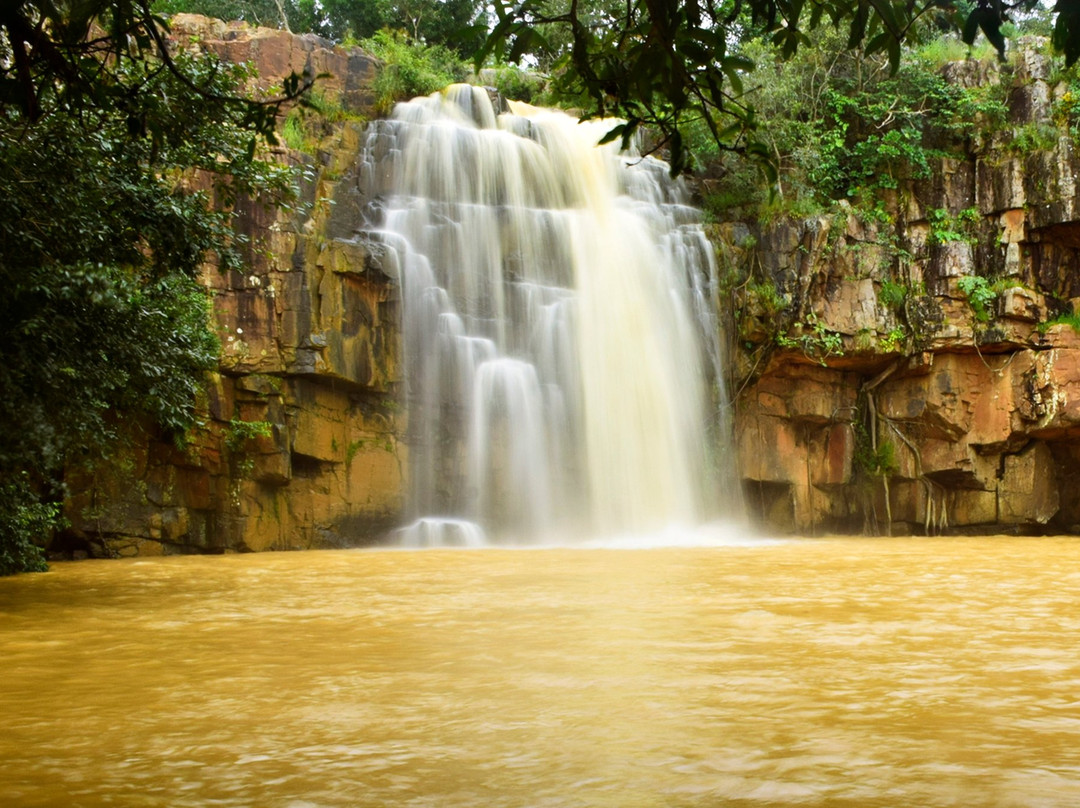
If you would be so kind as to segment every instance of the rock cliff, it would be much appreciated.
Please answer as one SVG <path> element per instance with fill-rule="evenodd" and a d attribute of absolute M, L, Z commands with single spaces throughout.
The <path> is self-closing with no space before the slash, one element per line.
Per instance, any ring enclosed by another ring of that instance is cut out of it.
<path fill-rule="evenodd" d="M 1074 140 L 1062 131 L 1051 147 L 1018 154 L 1003 138 L 977 139 L 967 157 L 940 159 L 932 178 L 904 185 L 888 203 L 888 216 L 877 219 L 842 204 L 830 215 L 768 224 L 729 222 L 711 227 L 722 266 L 736 280 L 732 322 L 737 462 L 752 516 L 770 532 L 1078 532 L 1080 523 L 1080 335 L 1058 319 L 1080 296 L 1080 160 Z M 301 210 L 280 212 L 252 200 L 242 201 L 240 229 L 248 242 L 248 269 L 242 274 L 205 270 L 223 351 L 201 407 L 201 423 L 182 447 L 139 429 L 124 460 L 69 479 L 71 530 L 54 549 L 108 555 L 243 551 L 345 546 L 376 541 L 399 520 L 404 486 L 404 414 L 399 411 L 398 305 L 396 280 L 359 233 L 372 202 L 362 194 L 360 155 L 376 63 L 359 50 L 335 48 L 322 39 L 180 15 L 171 34 L 179 47 L 200 47 L 231 60 L 252 62 L 265 87 L 294 72 L 321 74 L 320 93 L 351 114 L 307 154 L 282 149 L 281 157 L 305 168 Z M 1046 123 L 1063 88 L 1051 85 L 1045 63 L 1032 54 L 1012 75 L 961 64 L 955 80 L 1009 81 L 1013 124 Z"/>
<path fill-rule="evenodd" d="M 905 184 L 887 202 L 885 215 L 873 217 L 842 204 L 829 216 L 762 226 L 734 223 L 714 227 L 722 260 L 744 282 L 736 292 L 736 427 L 738 460 L 751 511 L 771 529 L 808 533 L 835 531 L 900 532 L 1075 532 L 1080 530 L 1080 374 L 1080 338 L 1067 320 L 1080 294 L 1080 157 L 1076 140 L 1051 119 L 1054 106 L 1069 90 L 1050 84 L 1048 62 L 1031 49 L 1008 72 L 972 62 L 949 65 L 952 80 L 1006 82 L 1011 127 L 988 138 L 975 137 L 966 157 L 940 159 L 930 179 Z M 1027 125 L 1052 133 L 1051 144 L 1025 151 L 1017 148 L 1010 132 Z"/>
<path fill-rule="evenodd" d="M 290 211 L 278 211 L 255 200 L 241 200 L 238 230 L 246 237 L 247 265 L 244 274 L 206 267 L 203 281 L 212 292 L 215 323 L 222 345 L 220 364 L 200 405 L 200 423 L 182 447 L 138 428 L 123 459 L 68 479 L 72 496 L 65 512 L 73 527 L 53 549 L 107 555 L 242 551 L 342 546 L 371 542 L 398 520 L 405 450 L 399 442 L 402 418 L 397 406 L 398 356 L 396 287 L 356 238 L 364 202 L 357 197 L 358 162 L 376 62 L 359 50 L 336 48 L 320 38 L 185 15 L 173 18 L 171 36 L 178 47 L 201 47 L 226 59 L 252 63 L 263 87 L 270 88 L 293 72 L 322 76 L 317 87 L 323 99 L 347 112 L 345 121 L 306 154 L 282 149 L 279 158 L 297 163 L 304 176 L 300 204 Z"/>

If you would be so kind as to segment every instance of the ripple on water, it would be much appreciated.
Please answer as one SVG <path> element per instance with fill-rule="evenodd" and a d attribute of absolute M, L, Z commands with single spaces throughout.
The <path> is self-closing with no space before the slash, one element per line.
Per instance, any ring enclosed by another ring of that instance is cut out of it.
<path fill-rule="evenodd" d="M 1072 806 L 1080 803 L 1080 663 L 1074 662 L 1080 596 L 1060 584 L 1062 571 L 1080 566 L 1080 543 L 1058 540 L 798 541 L 776 546 L 603 551 L 565 550 L 451 553 L 330 553 L 61 565 L 42 580 L 0 580 L 0 648 L 5 686 L 0 691 L 0 804 L 16 806 L 351 806 L 709 808 L 722 805 L 932 806 Z"/>

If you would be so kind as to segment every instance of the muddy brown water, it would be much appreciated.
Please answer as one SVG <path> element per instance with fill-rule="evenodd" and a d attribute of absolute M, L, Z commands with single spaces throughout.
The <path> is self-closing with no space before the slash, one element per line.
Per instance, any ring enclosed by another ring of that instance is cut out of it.
<path fill-rule="evenodd" d="M 59 563 L 51 572 L 0 580 L 0 806 L 540 806 L 697 807 L 732 806 L 1080 806 L 1080 539 L 821 539 L 752 546 L 649 550 L 561 549 L 438 551 L 350 551 Z"/>

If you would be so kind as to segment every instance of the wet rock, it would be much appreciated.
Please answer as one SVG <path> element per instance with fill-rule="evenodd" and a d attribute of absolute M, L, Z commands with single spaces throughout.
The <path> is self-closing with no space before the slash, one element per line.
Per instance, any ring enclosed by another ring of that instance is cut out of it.
<path fill-rule="evenodd" d="M 790 221 L 752 234 L 766 252 L 729 250 L 727 260 L 766 268 L 801 316 L 812 311 L 820 328 L 846 335 L 844 356 L 830 356 L 817 375 L 803 372 L 812 359 L 795 350 L 774 353 L 765 369 L 753 363 L 754 353 L 736 357 L 735 367 L 748 374 L 737 403 L 735 433 L 751 511 L 775 528 L 805 532 L 823 529 L 1041 531 L 1079 529 L 1080 507 L 1072 505 L 1080 486 L 1080 336 L 1068 325 L 1047 326 L 1048 320 L 1077 310 L 1080 297 L 1080 162 L 1072 138 L 1063 130 L 1046 150 L 1018 154 L 1007 136 L 971 138 L 969 155 L 942 160 L 931 177 L 907 184 L 885 201 L 896 217 L 887 230 L 857 220 L 850 208 L 840 205 L 831 223 L 814 227 L 837 234 L 823 242 L 805 240 L 806 225 Z M 1011 75 L 973 59 L 945 67 L 943 74 L 961 87 L 1008 80 L 1011 120 L 1018 125 L 1054 126 L 1052 105 L 1066 90 L 1050 86 L 1048 60 L 1025 50 Z M 893 461 L 885 480 L 865 469 L 874 430 L 878 447 L 888 443 Z M 964 286 L 984 277 L 985 315 L 979 315 Z M 886 280 L 893 284 L 891 305 L 879 303 Z M 903 246 L 900 255 L 881 248 L 889 243 Z M 729 224 L 720 241 L 731 241 L 735 228 Z M 759 318 L 758 329 L 766 340 L 768 323 Z M 952 231 L 948 240 L 940 241 L 941 229 Z M 895 289 L 908 292 L 898 305 Z"/>
<path fill-rule="evenodd" d="M 1059 510 L 1060 503 L 1053 456 L 1047 445 L 1042 442 L 1036 442 L 1020 454 L 1008 455 L 1004 458 L 1003 471 L 998 493 L 999 519 L 1003 524 L 1029 524 L 1046 525 Z"/>
<path fill-rule="evenodd" d="M 200 407 L 200 423 L 178 448 L 169 435 L 138 438 L 131 456 L 71 482 L 73 494 L 65 509 L 74 527 L 101 555 L 122 556 L 184 552 L 250 551 L 364 544 L 375 540 L 397 520 L 403 491 L 401 431 L 395 393 L 398 382 L 395 281 L 373 267 L 370 252 L 354 228 L 345 233 L 332 199 L 342 194 L 343 206 L 356 209 L 361 131 L 352 121 L 322 145 L 304 193 L 310 212 L 299 216 L 249 200 L 238 200 L 239 229 L 249 244 L 245 271 L 223 273 L 206 266 L 202 282 L 213 291 L 214 318 L 221 343 L 220 371 L 212 375 Z M 355 50 L 337 48 L 318 38 L 179 14 L 171 23 L 174 46 L 206 49 L 228 60 L 254 61 L 263 87 L 278 83 L 291 72 L 333 74 L 318 83 L 323 97 L 355 112 L 366 113 L 375 61 Z M 283 155 L 283 160 L 304 161 L 301 155 Z"/>

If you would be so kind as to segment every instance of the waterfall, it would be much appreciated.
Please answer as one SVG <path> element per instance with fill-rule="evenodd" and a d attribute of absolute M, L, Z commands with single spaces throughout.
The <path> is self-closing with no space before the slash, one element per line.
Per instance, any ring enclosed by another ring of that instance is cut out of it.
<path fill-rule="evenodd" d="M 580 122 L 562 113 L 511 103 L 512 112 L 497 115 L 485 89 L 456 84 L 443 92 L 398 105 L 392 119 L 373 123 L 366 146 L 363 181 L 382 202 L 382 224 L 377 236 L 394 255 L 400 275 L 409 459 L 408 527 L 401 531 L 402 542 L 413 546 L 547 541 L 690 527 L 717 515 L 736 487 L 715 472 L 726 463 L 718 438 L 724 397 L 714 255 L 681 185 L 669 179 L 666 164 L 597 144 L 612 122 Z"/>

